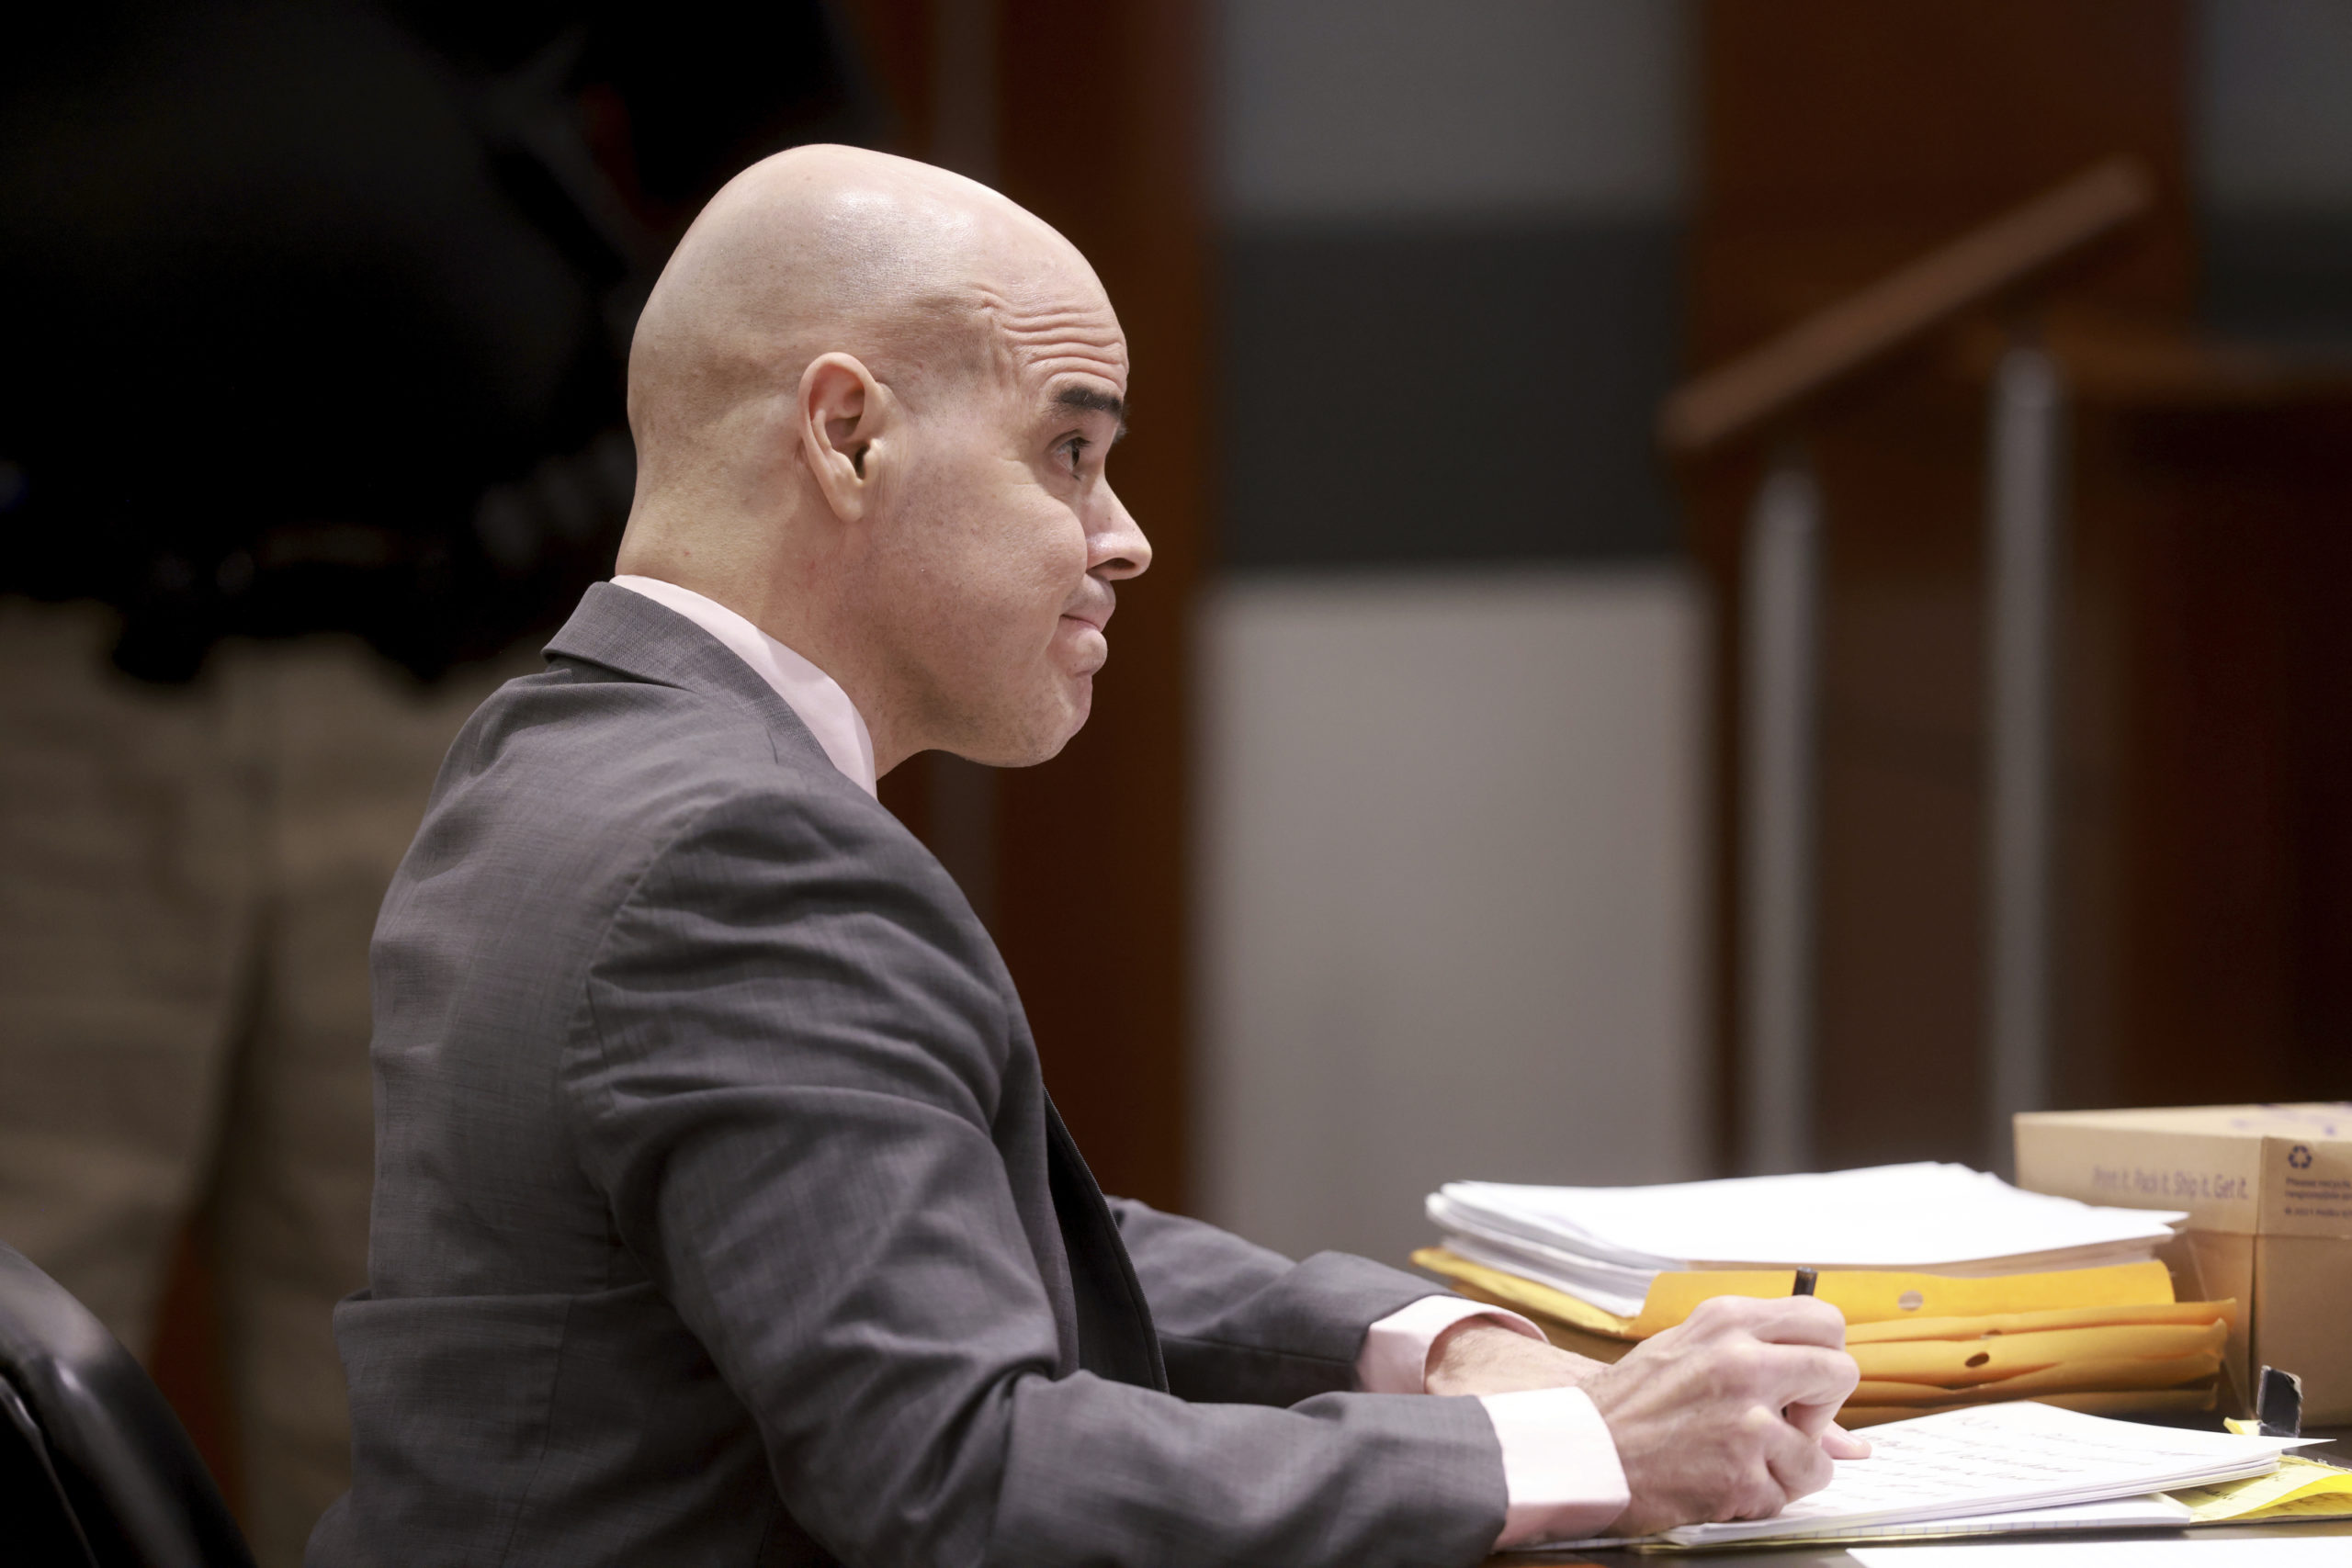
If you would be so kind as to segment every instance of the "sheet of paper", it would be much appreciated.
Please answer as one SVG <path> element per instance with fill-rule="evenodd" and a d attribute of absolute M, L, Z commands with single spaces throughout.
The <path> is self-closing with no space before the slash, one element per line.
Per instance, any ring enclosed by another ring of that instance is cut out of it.
<path fill-rule="evenodd" d="M 1655 1271 L 1589 1261 L 1541 1244 L 1514 1239 L 1498 1241 L 1448 1232 L 1445 1240 L 1458 1257 L 1543 1283 L 1622 1317 L 1633 1318 L 1641 1313 Z"/>
<path fill-rule="evenodd" d="M 2202 1539 L 2110 1541 L 2041 1541 L 1849 1548 L 1848 1555 L 1863 1568 L 2342 1568 L 2352 1556 L 2352 1541 L 2342 1538 L 2291 1537 L 2265 1540 Z"/>
<path fill-rule="evenodd" d="M 1902 1525 L 1887 1525 L 1774 1540 L 1774 1547 L 1836 1546 L 1907 1539 L 2042 1533 L 2075 1530 L 2178 1528 L 2191 1522 L 2188 1507 L 2160 1493 L 2145 1496 Z M 1594 1538 L 1522 1549 L 1533 1551 L 1595 1550 L 1634 1544 L 1625 1538 Z M 1667 1556 L 1711 1550 L 1651 1540 L 1641 1543 L 1645 1553 Z"/>
<path fill-rule="evenodd" d="M 2191 1521 L 2188 1507 L 2165 1494 L 1901 1524 L 1874 1525 L 1793 1539 L 1789 1544 L 1816 1540 L 1835 1544 L 1903 1538 L 2047 1533 L 2074 1530 L 2181 1528 Z"/>
<path fill-rule="evenodd" d="M 1871 1459 L 1840 1462 L 1830 1486 L 1792 1504 L 1773 1519 L 1689 1526 L 1666 1534 L 1679 1545 L 1713 1544 L 2120 1497 L 2269 1472 L 2290 1440 L 2173 1429 L 2090 1416 L 2036 1404 L 2021 1403 L 1958 1411 L 1872 1427 Z"/>
<path fill-rule="evenodd" d="M 1596 1262 L 1648 1269 L 1808 1263 L 1819 1267 L 1878 1269 L 1929 1268 L 1960 1261 L 2060 1254 L 2168 1239 L 2177 1213 L 2103 1208 L 2018 1190 L 1989 1174 L 1955 1165 L 1918 1163 L 1829 1173 L 1751 1178 L 1648 1187 L 1567 1188 L 1456 1181 L 1431 1197 L 1430 1214 L 1444 1228 L 1561 1247 Z"/>

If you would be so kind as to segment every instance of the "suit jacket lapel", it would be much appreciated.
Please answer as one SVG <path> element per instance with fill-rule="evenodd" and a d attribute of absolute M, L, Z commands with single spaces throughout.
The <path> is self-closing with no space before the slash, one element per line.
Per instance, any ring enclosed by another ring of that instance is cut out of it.
<path fill-rule="evenodd" d="M 1046 1105 L 1048 1179 L 1069 1262 L 1075 1302 L 1082 1368 L 1107 1379 L 1167 1392 L 1169 1385 L 1158 1337 L 1146 1300 L 1114 1218 L 1069 1134 L 1048 1099 Z"/>

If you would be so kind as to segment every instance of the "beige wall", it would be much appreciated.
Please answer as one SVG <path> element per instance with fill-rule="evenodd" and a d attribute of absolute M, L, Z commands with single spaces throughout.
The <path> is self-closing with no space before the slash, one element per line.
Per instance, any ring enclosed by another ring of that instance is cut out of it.
<path fill-rule="evenodd" d="M 1217 53 L 1217 179 L 1227 213 L 1244 219 L 1532 212 L 1649 213 L 1679 209 L 1688 149 L 1684 91 L 1692 26 L 1686 0 L 1222 0 Z"/>
<path fill-rule="evenodd" d="M 1658 567 L 1609 570 L 1525 568 L 1409 578 L 1264 577 L 1229 581 L 1207 595 L 1201 629 L 1201 804 L 1195 1142 L 1196 1206 L 1206 1216 L 1294 1254 L 1332 1246 L 1396 1261 L 1426 1237 L 1419 1199 L 1442 1179 L 1664 1180 L 1703 1174 L 1702 605 L 1685 573 Z"/>

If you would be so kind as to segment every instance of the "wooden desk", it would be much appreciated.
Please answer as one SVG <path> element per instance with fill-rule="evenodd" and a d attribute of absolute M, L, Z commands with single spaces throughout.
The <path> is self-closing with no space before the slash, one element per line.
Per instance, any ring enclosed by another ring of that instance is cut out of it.
<path fill-rule="evenodd" d="M 1733 1568 L 1858 1568 L 1846 1550 L 1815 1547 L 1781 1550 L 1746 1550 L 1718 1553 L 1658 1555 L 1615 1550 L 1585 1553 L 1516 1553 L 1489 1559 L 1489 1568 L 1532 1568 L 1553 1564 L 1589 1564 L 1598 1568 L 1665 1568 L 1668 1564 L 1696 1562 Z M 2022 1542 L 2148 1540 L 2186 1537 L 2248 1540 L 2295 1537 L 2340 1537 L 2346 1540 L 2346 1561 L 2352 1561 L 2352 1520 L 2264 1527 L 2213 1527 L 2192 1531 L 2072 1532 L 2008 1538 Z M 1965 1544 L 1989 1544 L 1998 1538 L 1971 1537 Z M 1936 1544 L 1924 1540 L 1907 1544 Z"/>
<path fill-rule="evenodd" d="M 1487 1568 L 1542 1568 L 1545 1565 L 1591 1564 L 1599 1568 L 1662 1568 L 1674 1563 L 1722 1564 L 1722 1568 L 1853 1568 L 1854 1561 L 1845 1549 L 1815 1546 L 1775 1550 L 1761 1548 L 1700 1554 L 1647 1554 L 1628 1551 L 1504 1554 L 1489 1559 Z M 2352 1562 L 2352 1519 L 2276 1526 L 2213 1527 L 2192 1530 L 2141 1530 L 2120 1532 L 2077 1532 L 2010 1538 L 2019 1540 L 2128 1540 L 2185 1538 L 2259 1540 L 2295 1537 L 2335 1537 L 2346 1540 L 2346 1562 Z M 2352 1462 L 2352 1427 L 2327 1430 L 2329 1444 L 2299 1451 L 2340 1463 Z M 1988 1543 L 1999 1538 L 1965 1537 L 1969 1544 Z M 1931 1544 L 1924 1540 L 1911 1544 Z"/>

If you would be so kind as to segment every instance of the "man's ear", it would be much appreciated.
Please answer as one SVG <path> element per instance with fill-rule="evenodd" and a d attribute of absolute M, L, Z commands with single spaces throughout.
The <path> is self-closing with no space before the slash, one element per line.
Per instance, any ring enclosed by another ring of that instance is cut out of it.
<path fill-rule="evenodd" d="M 817 357 L 805 368 L 799 386 L 797 408 L 799 439 L 808 468 L 835 515 L 845 522 L 862 521 L 873 496 L 876 449 L 895 442 L 899 412 L 893 396 L 857 358 L 843 353 L 830 353 Z"/>

